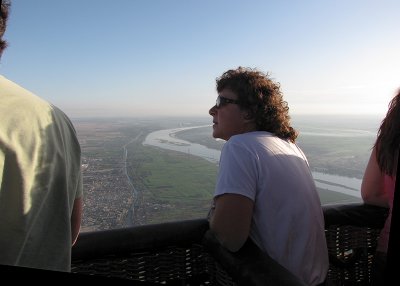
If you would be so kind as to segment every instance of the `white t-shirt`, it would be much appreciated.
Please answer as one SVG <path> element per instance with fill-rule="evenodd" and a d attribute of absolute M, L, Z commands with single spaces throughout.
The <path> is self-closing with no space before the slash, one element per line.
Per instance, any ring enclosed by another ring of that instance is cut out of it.
<path fill-rule="evenodd" d="M 225 144 L 222 150 L 216 187 L 215 196 L 227 193 L 239 194 L 250 198 L 254 203 L 254 208 L 250 236 L 256 244 L 278 262 L 309 285 L 315 285 L 323 282 L 326 277 L 329 265 L 327 248 L 324 230 L 324 218 L 319 197 L 306 157 L 296 144 L 281 139 L 267 132 L 259 131 L 232 136 Z"/>
<path fill-rule="evenodd" d="M 64 113 L 60 110 L 21 87 L 0 75 L 0 264 L 64 271 L 70 271 L 71 253 L 71 215 L 73 208 L 74 200 L 82 196 L 82 180 L 80 168 L 81 151 L 73 125 Z"/>

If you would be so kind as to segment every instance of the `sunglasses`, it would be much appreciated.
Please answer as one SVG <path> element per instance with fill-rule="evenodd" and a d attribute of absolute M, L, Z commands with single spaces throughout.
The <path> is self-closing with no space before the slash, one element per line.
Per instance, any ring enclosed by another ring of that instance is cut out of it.
<path fill-rule="evenodd" d="M 227 104 L 239 104 L 239 100 L 235 100 L 227 98 L 220 96 L 218 96 L 216 100 L 216 102 L 215 106 L 217 109 Z"/>

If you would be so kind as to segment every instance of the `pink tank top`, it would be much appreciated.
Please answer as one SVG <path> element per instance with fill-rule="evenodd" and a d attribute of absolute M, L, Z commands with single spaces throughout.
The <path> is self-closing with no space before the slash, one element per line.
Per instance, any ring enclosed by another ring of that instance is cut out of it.
<path fill-rule="evenodd" d="M 394 194 L 395 186 L 395 178 L 387 175 L 385 175 L 384 178 L 384 191 L 388 194 L 389 200 L 389 204 L 390 210 L 384 226 L 380 234 L 380 235 L 377 247 L 377 251 L 383 252 L 385 253 L 387 252 L 389 237 L 390 227 L 391 223 L 392 211 Z"/>

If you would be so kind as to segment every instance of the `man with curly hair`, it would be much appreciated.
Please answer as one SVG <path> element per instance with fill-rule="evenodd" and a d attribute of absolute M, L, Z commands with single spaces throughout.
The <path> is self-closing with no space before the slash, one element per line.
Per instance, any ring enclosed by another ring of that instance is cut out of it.
<path fill-rule="evenodd" d="M 69 272 L 71 265 L 71 248 L 77 238 L 80 228 L 83 204 L 81 171 L 80 167 L 81 153 L 75 130 L 70 120 L 61 110 L 13 82 L 0 75 L 0 264 Z M 10 2 L 6 0 L 0 0 L 0 56 L 8 44 L 3 38 L 9 13 Z"/>
<path fill-rule="evenodd" d="M 329 265 L 327 248 L 324 230 L 324 219 L 321 204 L 306 156 L 295 142 L 298 133 L 290 124 L 290 120 L 288 104 L 283 99 L 279 84 L 270 79 L 268 75 L 256 69 L 239 67 L 225 72 L 216 81 L 218 96 L 215 104 L 208 112 L 213 118 L 213 137 L 226 140 L 221 153 L 218 176 L 213 201 L 209 216 L 210 228 L 224 247 L 233 252 L 239 250 L 248 238 L 252 239 L 258 247 L 298 277 L 308 285 L 318 285 L 324 283 Z"/>

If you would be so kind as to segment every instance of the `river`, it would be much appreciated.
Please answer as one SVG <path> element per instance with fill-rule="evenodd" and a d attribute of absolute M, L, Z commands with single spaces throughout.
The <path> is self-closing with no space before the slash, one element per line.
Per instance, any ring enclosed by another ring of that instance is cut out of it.
<path fill-rule="evenodd" d="M 144 140 L 143 145 L 149 145 L 161 148 L 185 153 L 201 157 L 211 162 L 218 164 L 221 150 L 211 149 L 203 145 L 186 141 L 176 137 L 176 133 L 183 130 L 194 128 L 200 128 L 210 125 L 201 125 L 203 126 L 190 127 L 167 129 L 155 131 L 147 135 L 146 139 Z M 353 178 L 318 172 L 312 172 L 316 185 L 319 188 L 325 189 L 346 194 L 354 197 L 361 198 L 360 190 L 361 184 L 361 179 Z"/>

